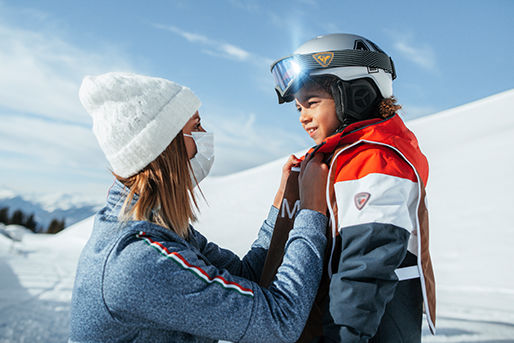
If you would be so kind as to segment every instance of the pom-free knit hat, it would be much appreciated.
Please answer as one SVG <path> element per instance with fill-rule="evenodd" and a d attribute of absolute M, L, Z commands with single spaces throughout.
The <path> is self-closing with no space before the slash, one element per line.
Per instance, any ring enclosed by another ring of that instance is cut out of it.
<path fill-rule="evenodd" d="M 93 119 L 93 131 L 103 151 L 113 170 L 117 175 L 126 178 L 136 174 L 159 156 L 182 129 L 187 122 L 196 112 L 201 105 L 200 101 L 189 88 L 165 79 L 123 72 L 112 72 L 95 76 L 87 76 L 83 79 L 79 92 L 79 97 L 82 104 Z"/>

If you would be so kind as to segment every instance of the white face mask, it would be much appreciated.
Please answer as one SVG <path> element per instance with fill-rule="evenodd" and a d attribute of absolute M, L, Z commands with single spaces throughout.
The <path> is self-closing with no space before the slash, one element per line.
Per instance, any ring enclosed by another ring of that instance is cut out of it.
<path fill-rule="evenodd" d="M 196 185 L 195 178 L 199 184 L 209 173 L 214 161 L 214 137 L 212 133 L 208 132 L 201 132 L 195 131 L 190 134 L 182 134 L 185 136 L 193 138 L 195 142 L 197 150 L 196 154 L 190 161 L 191 166 L 195 177 L 192 176 L 193 181 Z"/>

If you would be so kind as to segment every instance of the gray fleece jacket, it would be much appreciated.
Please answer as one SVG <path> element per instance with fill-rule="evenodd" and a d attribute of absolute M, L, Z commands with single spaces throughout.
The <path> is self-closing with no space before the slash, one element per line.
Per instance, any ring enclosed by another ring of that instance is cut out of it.
<path fill-rule="evenodd" d="M 299 336 L 306 321 L 318 287 L 322 271 L 322 258 L 326 243 L 325 232 L 327 218 L 318 212 L 304 209 L 298 213 L 286 246 L 284 260 L 270 288 L 262 288 L 257 284 L 268 248 L 278 211 L 274 206 L 246 256 L 242 260 L 235 254 L 212 243 L 191 227 L 189 238 L 184 240 L 172 231 L 145 221 L 120 222 L 117 216 L 129 190 L 116 181 L 109 193 L 106 205 L 96 216 L 92 235 L 83 250 L 79 261 L 72 298 L 70 332 L 70 342 L 213 342 L 219 340 L 239 342 L 294 342 Z"/>

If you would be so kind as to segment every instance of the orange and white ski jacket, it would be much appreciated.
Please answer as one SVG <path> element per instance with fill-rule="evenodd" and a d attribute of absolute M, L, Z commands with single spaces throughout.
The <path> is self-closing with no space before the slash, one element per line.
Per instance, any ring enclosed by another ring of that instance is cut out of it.
<path fill-rule="evenodd" d="M 425 201 L 425 188 L 428 178 L 428 161 L 419 148 L 416 137 L 405 125 L 397 114 L 387 119 L 374 119 L 353 124 L 347 127 L 340 133 L 330 136 L 314 149 L 331 157 L 329 176 L 327 184 L 327 203 L 331 217 L 332 243 L 329 266 L 330 283 L 329 296 L 329 311 L 337 328 L 339 341 L 352 341 L 356 337 L 372 337 L 377 329 L 388 302 L 392 299 L 397 283 L 402 280 L 420 277 L 425 310 L 430 330 L 435 333 L 435 284 L 428 244 L 428 213 Z M 417 265 L 398 269 L 408 251 L 417 256 Z"/>

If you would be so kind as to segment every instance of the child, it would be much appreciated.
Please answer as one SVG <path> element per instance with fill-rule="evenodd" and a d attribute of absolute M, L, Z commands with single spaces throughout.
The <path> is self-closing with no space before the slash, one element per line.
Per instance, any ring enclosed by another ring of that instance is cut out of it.
<path fill-rule="evenodd" d="M 298 48 L 293 55 L 277 61 L 270 67 L 275 80 L 279 103 L 295 101 L 303 127 L 317 145 L 309 153 L 323 154 L 330 166 L 326 188 L 331 232 L 326 261 L 327 274 L 322 282 L 316 304 L 300 341 L 328 342 L 420 342 L 422 313 L 424 304 L 430 330 L 435 333 L 435 286 L 428 246 L 428 213 L 425 204 L 425 187 L 428 177 L 428 163 L 418 146 L 416 138 L 406 127 L 396 112 L 400 107 L 392 96 L 392 81 L 396 76 L 392 60 L 377 45 L 363 37 L 349 34 L 331 34 L 310 40 Z M 279 236 L 287 234 L 289 224 L 281 225 L 281 218 L 291 207 L 295 195 L 282 183 L 283 202 L 261 280 L 271 280 L 277 261 Z M 321 318 L 315 318 L 318 309 Z"/>

